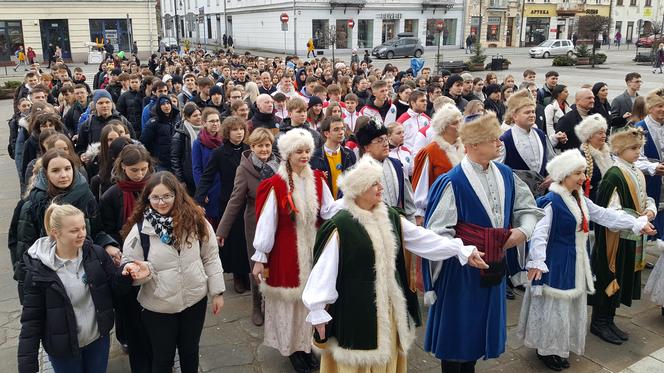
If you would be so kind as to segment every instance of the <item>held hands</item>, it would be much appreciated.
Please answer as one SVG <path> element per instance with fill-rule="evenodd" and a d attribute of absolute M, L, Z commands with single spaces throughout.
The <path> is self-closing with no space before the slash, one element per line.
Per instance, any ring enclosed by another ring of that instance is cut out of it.
<path fill-rule="evenodd" d="M 525 235 L 521 230 L 517 229 L 511 229 L 510 231 L 510 235 L 508 239 L 505 243 L 503 247 L 503 249 L 508 249 L 512 247 L 514 247 L 526 241 L 526 237 Z"/>
<path fill-rule="evenodd" d="M 646 210 L 646 212 L 642 214 L 642 216 L 646 216 L 648 217 L 648 221 L 652 221 L 655 217 L 655 213 L 650 210 Z"/>
<path fill-rule="evenodd" d="M 126 276 L 130 274 L 133 280 L 141 280 L 146 278 L 151 274 L 149 267 L 145 261 L 134 261 L 130 263 L 127 263 L 124 267 L 122 271 L 122 275 Z"/>
<path fill-rule="evenodd" d="M 220 236 L 217 236 L 217 241 L 219 245 L 219 247 L 223 247 L 225 242 L 225 238 Z"/>
<path fill-rule="evenodd" d="M 529 281 L 538 280 L 540 280 L 542 276 L 542 272 L 540 269 L 534 268 L 532 268 L 528 270 L 528 272 L 527 277 Z"/>
<path fill-rule="evenodd" d="M 224 300 L 223 295 L 217 295 L 213 297 L 212 302 L 212 309 L 213 315 L 215 315 L 219 314 L 224 305 Z"/>
<path fill-rule="evenodd" d="M 314 326 L 319 335 L 320 339 L 324 341 L 325 337 L 326 323 L 322 323 L 324 324 L 319 324 Z"/>
<path fill-rule="evenodd" d="M 643 228 L 640 233 L 643 234 L 647 234 L 645 235 L 651 236 L 655 235 L 657 232 L 653 225 L 651 223 L 647 223 Z"/>
<path fill-rule="evenodd" d="M 112 259 L 115 265 L 118 266 L 120 265 L 122 257 L 122 253 L 118 248 L 111 245 L 106 245 L 105 249 L 107 253 Z"/>
<path fill-rule="evenodd" d="M 568 141 L 568 140 L 567 136 L 565 132 L 560 131 L 556 133 L 555 136 L 559 143 L 564 144 Z"/>
<path fill-rule="evenodd" d="M 655 170 L 655 175 L 663 176 L 664 174 L 664 164 L 660 163 L 661 164 L 658 164 Z"/>
<path fill-rule="evenodd" d="M 489 265 L 484 262 L 482 258 L 485 254 L 485 253 L 480 252 L 475 248 L 471 254 L 468 258 L 468 265 L 480 269 L 488 269 Z"/>
<path fill-rule="evenodd" d="M 263 281 L 263 277 L 262 274 L 264 270 L 264 264 L 259 262 L 256 262 L 253 267 L 252 274 L 254 277 L 257 283 L 259 284 Z"/>

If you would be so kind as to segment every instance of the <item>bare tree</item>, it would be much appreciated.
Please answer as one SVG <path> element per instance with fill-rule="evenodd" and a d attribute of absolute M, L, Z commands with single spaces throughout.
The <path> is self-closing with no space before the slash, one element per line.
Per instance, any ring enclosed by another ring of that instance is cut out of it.
<path fill-rule="evenodd" d="M 337 34 L 336 25 L 332 24 L 325 28 L 320 29 L 320 37 L 322 45 L 326 50 L 330 45 L 332 48 L 332 61 L 336 60 L 335 59 L 335 50 L 337 39 Z"/>
<path fill-rule="evenodd" d="M 583 39 L 590 39 L 592 42 L 592 55 L 591 60 L 593 69 L 595 66 L 595 55 L 597 44 L 598 35 L 608 33 L 609 22 L 610 22 L 608 17 L 596 15 L 580 16 L 578 23 L 579 36 Z"/>

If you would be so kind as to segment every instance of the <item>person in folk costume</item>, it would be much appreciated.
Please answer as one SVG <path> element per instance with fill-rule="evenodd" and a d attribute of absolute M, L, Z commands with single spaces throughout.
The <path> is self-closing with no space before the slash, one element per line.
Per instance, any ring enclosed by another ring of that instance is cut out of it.
<path fill-rule="evenodd" d="M 600 114 L 593 114 L 582 120 L 575 128 L 575 132 L 581 143 L 580 151 L 586 160 L 586 176 L 583 188 L 584 195 L 592 201 L 596 200 L 597 189 L 603 176 L 610 167 L 612 167 L 614 162 L 608 144 L 606 143 L 608 126 L 604 117 Z"/>
<path fill-rule="evenodd" d="M 460 238 L 467 244 L 474 244 L 487 255 L 483 257 L 489 266 L 488 270 L 463 267 L 456 260 L 447 260 L 440 263 L 433 263 L 429 271 L 424 272 L 425 279 L 435 291 L 435 302 L 430 309 L 423 348 L 441 360 L 443 372 L 474 372 L 476 360 L 496 358 L 505 351 L 506 331 L 506 307 L 504 250 L 525 242 L 530 237 L 537 222 L 543 215 L 526 184 L 513 174 L 509 167 L 493 161 L 498 156 L 502 142 L 498 139 L 501 134 L 500 125 L 494 113 L 488 113 L 463 125 L 460 130 L 460 138 L 466 149 L 466 157 L 450 171 L 440 176 L 432 186 L 425 219 L 425 227 L 442 236 Z"/>
<path fill-rule="evenodd" d="M 412 223 L 382 201 L 382 164 L 369 157 L 363 157 L 358 164 L 344 174 L 339 181 L 339 186 L 343 191 L 343 209 L 322 225 L 317 235 L 314 253 L 316 259 L 302 296 L 303 302 L 310 312 L 306 319 L 315 326 L 317 345 L 323 349 L 320 371 L 324 373 L 380 372 L 385 373 L 407 372 L 407 353 L 415 337 L 415 327 L 421 324 L 417 295 L 408 288 L 408 272 L 405 261 L 405 249 L 433 260 L 453 259 L 462 266 L 466 264 L 479 268 L 488 268 L 475 246 L 467 246 L 459 239 L 443 237 Z"/>
<path fill-rule="evenodd" d="M 664 211 L 664 200 L 661 195 L 664 188 L 662 181 L 664 173 L 664 135 L 664 88 L 649 92 L 645 99 L 647 116 L 646 118 L 636 123 L 635 126 L 643 129 L 645 136 L 645 144 L 642 150 L 641 156 L 635 165 L 644 173 L 647 187 L 647 193 L 649 197 L 653 198 L 658 208 L 658 212 Z M 658 213 L 656 218 L 653 222 L 659 233 L 656 237 L 656 241 L 649 242 L 660 249 L 664 248 L 664 243 L 661 238 L 664 231 L 664 213 Z"/>
<path fill-rule="evenodd" d="M 499 138 L 503 143 L 501 154 L 499 161 L 510 167 L 521 180 L 525 181 L 533 195 L 540 195 L 540 186 L 548 174 L 546 168 L 547 162 L 553 157 L 554 153 L 546 138 L 546 134 L 535 126 L 536 112 L 536 102 L 527 90 L 523 89 L 513 94 L 507 101 L 507 111 L 504 118 L 514 124 Z M 509 278 L 508 285 L 522 286 L 527 280 L 524 266 L 527 253 L 525 244 L 516 248 L 510 249 L 506 252 L 507 266 L 507 271 Z M 509 286 L 506 291 L 508 299 L 515 299 L 515 295 Z"/>
<path fill-rule="evenodd" d="M 279 136 L 278 147 L 282 160 L 276 175 L 262 181 L 257 190 L 256 205 L 257 224 L 253 244 L 256 252 L 250 259 L 255 262 L 252 273 L 258 283 L 265 300 L 264 321 L 264 345 L 277 349 L 284 356 L 289 356 L 291 363 L 297 372 L 307 372 L 318 367 L 318 362 L 311 352 L 312 338 L 311 326 L 306 320 L 307 312 L 300 298 L 313 263 L 312 252 L 319 218 L 330 219 L 338 209 L 339 203 L 335 203 L 323 173 L 310 168 L 309 162 L 314 146 L 314 139 L 306 129 L 293 129 Z"/>
<path fill-rule="evenodd" d="M 620 344 L 628 339 L 627 333 L 617 327 L 614 321 L 616 309 L 621 303 L 629 307 L 634 299 L 641 299 L 641 271 L 645 266 L 645 237 L 628 231 L 614 232 L 601 225 L 595 224 L 595 242 L 591 257 L 591 265 L 595 278 L 596 293 L 589 302 L 593 307 L 590 331 L 609 343 Z M 605 174 L 600 184 L 596 198 L 597 205 L 626 211 L 631 215 L 640 217 L 647 216 L 648 220 L 653 220 L 658 212 L 653 198 L 647 196 L 645 177 L 635 164 L 645 142 L 643 129 L 630 128 L 621 131 L 614 131 L 609 140 L 613 154 L 616 155 L 616 163 Z"/>
<path fill-rule="evenodd" d="M 547 164 L 547 171 L 552 180 L 548 193 L 537 200 L 538 206 L 544 209 L 545 216 L 537 224 L 531 238 L 529 256 L 526 265 L 531 285 L 526 288 L 517 330 L 517 338 L 521 339 L 526 347 L 537 349 L 537 356 L 550 369 L 558 371 L 569 367 L 569 352 L 584 355 L 587 315 L 587 303 L 586 294 L 595 292 L 587 247 L 591 221 L 612 229 L 630 230 L 636 234 L 643 232 L 654 233 L 654 229 L 645 216 L 638 219 L 623 211 L 600 207 L 582 193 L 585 185 L 587 165 L 586 160 L 576 149 L 570 149 L 557 156 Z"/>

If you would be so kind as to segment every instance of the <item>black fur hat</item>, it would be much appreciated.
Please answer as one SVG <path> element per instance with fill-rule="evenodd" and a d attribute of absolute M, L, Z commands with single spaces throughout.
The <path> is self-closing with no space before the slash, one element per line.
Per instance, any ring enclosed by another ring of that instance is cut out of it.
<path fill-rule="evenodd" d="M 387 134 L 387 127 L 374 121 L 375 120 L 370 120 L 367 124 L 359 129 L 356 134 L 357 140 L 360 146 L 365 146 L 370 145 L 372 140 L 376 138 Z"/>

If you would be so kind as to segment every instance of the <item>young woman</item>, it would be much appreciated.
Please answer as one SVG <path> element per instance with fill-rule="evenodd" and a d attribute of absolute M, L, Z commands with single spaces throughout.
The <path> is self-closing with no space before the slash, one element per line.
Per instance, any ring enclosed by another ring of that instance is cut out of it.
<path fill-rule="evenodd" d="M 321 99 L 316 96 L 312 96 L 309 100 L 307 111 L 307 121 L 311 125 L 313 129 L 317 129 L 320 123 L 324 119 L 325 115 L 323 111 L 323 104 Z"/>
<path fill-rule="evenodd" d="M 595 289 L 586 247 L 590 220 L 611 230 L 627 230 L 627 234 L 639 235 L 645 233 L 651 235 L 656 232 L 646 216 L 637 218 L 623 211 L 600 207 L 584 196 L 582 187 L 585 181 L 586 161 L 575 148 L 565 152 L 548 162 L 547 170 L 553 181 L 548 194 L 538 199 L 538 206 L 544 209 L 545 216 L 537 223 L 530 242 L 529 258 L 526 267 L 532 285 L 527 287 L 522 306 L 517 332 L 517 336 L 524 341 L 525 346 L 537 349 L 537 356 L 550 369 L 558 371 L 569 367 L 569 351 L 579 355 L 584 354 L 587 314 L 587 293 L 604 293 L 604 287 Z"/>
<path fill-rule="evenodd" d="M 86 238 L 87 227 L 85 214 L 74 206 L 51 204 L 45 212 L 43 229 L 47 236 L 37 240 L 24 255 L 26 271 L 25 294 L 21 319 L 22 326 L 18 345 L 18 370 L 22 373 L 39 372 L 39 350 L 41 341 L 55 373 L 69 373 L 73 372 L 88 373 L 106 372 L 110 346 L 109 333 L 113 327 L 114 312 L 112 294 L 129 290 L 132 278 L 139 281 L 149 275 L 147 263 L 138 261 L 127 263 L 120 271 L 106 252 Z"/>
<path fill-rule="evenodd" d="M 483 79 L 480 77 L 476 77 L 473 81 L 473 90 L 472 92 L 475 97 L 482 102 L 486 101 L 487 96 L 484 92 L 485 83 Z"/>
<path fill-rule="evenodd" d="M 56 114 L 44 113 L 32 117 L 30 128 L 30 137 L 24 142 L 21 171 L 23 172 L 23 176 L 25 179 L 25 172 L 28 168 L 28 164 L 39 156 L 40 152 L 40 147 L 39 138 L 41 131 L 48 129 L 52 129 L 63 134 L 64 128 L 59 116 Z"/>
<path fill-rule="evenodd" d="M 192 146 L 192 161 L 193 177 L 196 187 L 200 188 L 203 174 L 210 161 L 215 150 L 221 146 L 223 141 L 220 116 L 219 112 L 212 108 L 207 108 L 203 111 L 202 118 L 203 128 L 199 133 Z M 205 209 L 207 218 L 216 229 L 219 219 L 223 212 L 220 208 L 221 178 L 216 173 L 213 182 L 207 185 L 207 192 L 202 205 Z"/>
<path fill-rule="evenodd" d="M 216 233 L 223 252 L 226 239 L 231 233 L 236 221 L 244 210 L 244 228 L 248 257 L 254 256 L 255 250 L 253 245 L 256 223 L 256 212 L 255 207 L 257 190 L 261 181 L 271 177 L 276 173 L 279 166 L 279 160 L 272 152 L 272 146 L 274 142 L 274 137 L 268 129 L 258 128 L 251 133 L 247 142 L 252 150 L 243 152 L 240 164 L 237 169 L 232 193 L 224 211 Z M 265 321 L 262 309 L 262 297 L 258 285 L 252 276 L 250 280 L 252 295 L 252 322 L 259 327 Z"/>
<path fill-rule="evenodd" d="M 413 90 L 406 84 L 402 84 L 399 88 L 397 92 L 397 99 L 395 104 L 397 111 L 396 117 L 399 118 L 403 113 L 407 112 L 410 107 L 409 100 L 410 102 L 410 95 Z"/>
<path fill-rule="evenodd" d="M 91 178 L 100 173 L 105 173 L 111 169 L 113 165 L 113 161 L 109 155 L 109 149 L 112 142 L 116 139 L 122 137 L 130 139 L 125 127 L 120 121 L 112 120 L 101 129 L 100 142 L 96 143 L 90 144 L 86 152 L 81 155 L 81 158 L 86 165 L 86 171 Z M 101 193 L 96 196 L 97 200 L 102 193 Z"/>
<path fill-rule="evenodd" d="M 225 210 L 232 193 L 237 168 L 240 164 L 242 153 L 250 148 L 243 142 L 246 132 L 246 122 L 237 117 L 228 117 L 223 121 L 221 130 L 224 141 L 223 145 L 214 150 L 202 176 L 196 195 L 197 201 L 202 204 L 209 200 L 209 192 L 214 185 L 215 179 L 220 178 L 220 192 L 218 202 L 218 210 L 206 209 L 207 218 L 217 225 L 221 214 Z M 230 232 L 226 237 L 224 248 L 221 252 L 221 259 L 226 272 L 233 273 L 234 289 L 237 293 L 244 293 L 249 287 L 249 276 L 250 271 L 246 248 L 244 225 L 239 215 L 235 220 Z M 214 114 L 207 118 L 214 118 Z"/>
<path fill-rule="evenodd" d="M 54 201 L 61 204 L 71 204 L 85 213 L 87 223 L 89 228 L 87 232 L 92 239 L 94 243 L 104 247 L 111 256 L 119 263 L 120 252 L 115 241 L 103 231 L 98 213 L 98 207 L 95 199 L 90 190 L 86 181 L 77 170 L 78 166 L 77 160 L 71 154 L 55 149 L 51 149 L 42 156 L 42 168 L 35 179 L 34 184 L 20 210 L 19 214 L 16 251 L 12 257 L 15 269 L 14 278 L 19 284 L 19 296 L 22 300 L 23 294 L 22 290 L 25 274 L 25 266 L 23 262 L 23 255 L 36 240 L 47 235 L 42 223 L 48 205 Z"/>
<path fill-rule="evenodd" d="M 325 110 L 324 116 L 326 117 L 330 117 L 335 116 L 343 119 L 345 116 L 343 112 L 343 108 L 341 106 L 338 102 L 331 102 L 329 104 Z"/>
<path fill-rule="evenodd" d="M 176 125 L 172 139 L 170 153 L 170 168 L 177 178 L 186 185 L 187 192 L 193 197 L 196 187 L 194 180 L 192 166 L 192 147 L 193 143 L 197 138 L 203 126 L 201 118 L 201 111 L 195 102 L 188 102 L 183 109 L 183 120 Z"/>
<path fill-rule="evenodd" d="M 412 166 L 413 158 L 411 150 L 404 146 L 404 139 L 405 137 L 404 128 L 402 124 L 398 122 L 394 122 L 387 125 L 388 132 L 387 134 L 390 151 L 389 156 L 396 159 L 399 159 L 403 165 L 404 171 L 408 177 L 412 176 L 413 169 Z"/>
<path fill-rule="evenodd" d="M 556 132 L 555 127 L 559 120 L 566 114 L 572 110 L 566 100 L 568 99 L 569 93 L 566 86 L 561 84 L 558 84 L 551 90 L 552 100 L 550 104 L 545 107 L 545 116 L 546 126 L 545 133 L 551 138 Z"/>
<path fill-rule="evenodd" d="M 105 154 L 103 165 L 100 169 L 98 174 L 92 177 L 90 181 L 90 188 L 98 202 L 103 195 L 114 183 L 113 176 L 113 169 L 115 161 L 124 147 L 132 143 L 132 139 L 125 137 L 118 137 L 110 143 L 107 150 L 105 150 Z"/>
<path fill-rule="evenodd" d="M 179 116 L 179 112 L 177 108 L 173 107 L 169 98 L 165 95 L 161 95 L 154 106 L 153 111 L 154 116 L 149 121 L 142 132 L 140 140 L 150 152 L 158 161 L 157 170 L 169 170 L 171 166 L 171 145 L 175 124 Z"/>
<path fill-rule="evenodd" d="M 315 228 L 319 218 L 330 219 L 341 205 L 335 203 L 323 173 L 309 168 L 310 155 L 314 148 L 314 139 L 308 130 L 295 128 L 281 135 L 278 142 L 279 153 L 283 158 L 276 175 L 262 181 L 257 191 L 256 206 L 257 221 L 254 242 L 255 252 L 251 259 L 255 262 L 252 274 L 261 287 L 265 300 L 264 344 L 278 350 L 282 356 L 288 356 L 296 372 L 307 372 L 318 367 L 318 363 L 311 351 L 312 340 L 311 327 L 306 320 L 306 309 L 300 299 L 312 265 L 312 251 L 315 239 Z M 264 270 L 269 270 L 269 276 L 264 275 Z"/>
<path fill-rule="evenodd" d="M 168 172 L 158 172 L 150 177 L 132 215 L 128 220 L 123 231 L 125 235 L 123 261 L 146 260 L 152 274 L 142 280 L 134 281 L 134 285 L 140 285 L 137 299 L 142 308 L 142 321 L 150 338 L 152 349 L 152 372 L 168 372 L 172 370 L 176 348 L 179 354 L 180 366 L 183 373 L 198 373 L 199 343 L 205 317 L 207 295 L 211 297 L 212 311 L 216 316 L 224 305 L 223 293 L 225 289 L 221 264 L 214 230 L 205 218 L 203 213 L 174 175 Z"/>
<path fill-rule="evenodd" d="M 594 112 L 603 116 L 607 123 L 611 123 L 611 106 L 608 99 L 609 92 L 607 84 L 602 82 L 598 82 L 593 85 L 592 90 L 595 98 L 594 107 Z"/>

